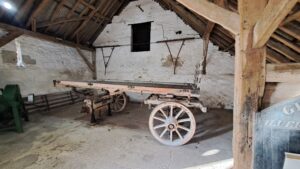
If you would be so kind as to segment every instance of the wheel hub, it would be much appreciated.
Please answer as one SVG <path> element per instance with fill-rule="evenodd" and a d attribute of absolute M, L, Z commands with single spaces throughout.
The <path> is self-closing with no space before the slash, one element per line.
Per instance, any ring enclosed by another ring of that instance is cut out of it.
<path fill-rule="evenodd" d="M 168 127 L 169 130 L 171 130 L 175 129 L 175 125 L 173 124 L 169 124 Z"/>
<path fill-rule="evenodd" d="M 169 117 L 166 122 L 167 129 L 171 131 L 172 130 L 176 130 L 177 126 L 176 123 L 177 125 L 177 120 L 175 118 Z"/>

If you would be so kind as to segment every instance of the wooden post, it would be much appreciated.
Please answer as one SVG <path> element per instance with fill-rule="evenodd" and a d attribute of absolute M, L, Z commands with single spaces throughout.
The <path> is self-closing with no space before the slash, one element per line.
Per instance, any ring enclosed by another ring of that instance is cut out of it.
<path fill-rule="evenodd" d="M 246 0 L 239 0 L 240 26 L 240 33 L 236 37 L 235 48 L 236 52 L 235 61 L 235 78 L 234 109 L 233 145 L 234 169 L 252 169 L 253 153 L 252 140 L 253 142 L 253 131 L 254 115 L 258 110 L 260 103 L 260 98 L 262 98 L 265 82 L 266 47 L 256 48 L 256 49 L 252 47 L 253 41 L 253 29 L 257 20 L 261 14 L 257 11 L 262 11 L 267 3 L 262 0 L 255 0 L 250 3 Z"/>

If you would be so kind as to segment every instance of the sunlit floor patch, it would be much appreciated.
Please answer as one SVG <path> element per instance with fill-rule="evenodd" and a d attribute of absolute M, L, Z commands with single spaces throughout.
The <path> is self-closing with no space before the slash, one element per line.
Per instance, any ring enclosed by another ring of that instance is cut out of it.
<path fill-rule="evenodd" d="M 233 159 L 226 159 L 228 160 L 217 161 L 215 162 L 202 165 L 196 166 L 185 168 L 186 169 L 232 169 L 233 165 Z"/>

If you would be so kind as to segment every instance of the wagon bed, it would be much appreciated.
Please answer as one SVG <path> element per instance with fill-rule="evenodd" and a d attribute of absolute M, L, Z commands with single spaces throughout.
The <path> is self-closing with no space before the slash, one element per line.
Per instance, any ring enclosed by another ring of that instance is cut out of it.
<path fill-rule="evenodd" d="M 184 83 L 164 83 L 142 82 L 139 83 L 127 81 L 120 82 L 114 81 L 62 81 L 54 80 L 54 86 L 59 87 L 82 88 L 99 90 L 104 91 L 104 94 L 98 94 L 90 98 L 85 99 L 84 103 L 84 107 L 91 116 L 91 122 L 95 121 L 95 112 L 103 106 L 108 106 L 108 112 L 119 112 L 123 110 L 127 103 L 127 99 L 125 92 L 143 93 L 150 94 L 144 102 L 146 104 L 151 108 L 155 106 L 150 115 L 149 120 L 149 128 L 153 136 L 160 142 L 165 145 L 176 146 L 185 144 L 193 137 L 196 128 L 196 124 L 194 116 L 192 112 L 189 108 L 199 108 L 202 112 L 206 112 L 207 108 L 200 103 L 200 95 L 194 84 Z"/>

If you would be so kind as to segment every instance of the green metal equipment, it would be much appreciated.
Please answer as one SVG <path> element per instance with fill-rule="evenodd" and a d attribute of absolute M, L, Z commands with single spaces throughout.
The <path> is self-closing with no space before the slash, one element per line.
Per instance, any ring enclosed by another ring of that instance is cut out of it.
<path fill-rule="evenodd" d="M 2 91 L 2 95 L 0 95 L 0 131 L 7 130 L 15 129 L 18 132 L 23 132 L 22 119 L 23 117 L 28 122 L 28 118 L 27 113 L 25 109 L 23 100 L 21 94 L 20 89 L 18 85 L 6 85 L 4 89 L 0 89 Z"/>

